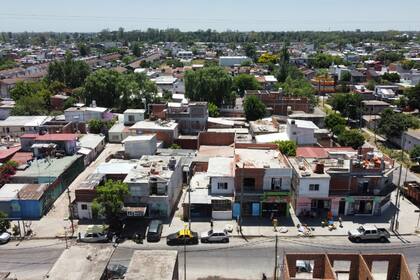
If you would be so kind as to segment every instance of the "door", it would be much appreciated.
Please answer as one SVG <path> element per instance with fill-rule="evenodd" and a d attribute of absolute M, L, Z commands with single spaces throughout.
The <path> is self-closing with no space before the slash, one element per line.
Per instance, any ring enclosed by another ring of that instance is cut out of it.
<path fill-rule="evenodd" d="M 340 200 L 342 201 L 339 201 L 339 212 L 338 210 L 339 215 L 344 215 L 345 213 L 345 208 L 346 202 L 344 200 Z"/>

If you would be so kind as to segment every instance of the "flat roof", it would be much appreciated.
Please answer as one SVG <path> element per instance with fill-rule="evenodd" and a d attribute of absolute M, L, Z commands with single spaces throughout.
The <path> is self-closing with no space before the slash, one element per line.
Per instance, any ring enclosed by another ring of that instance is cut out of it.
<path fill-rule="evenodd" d="M 178 252 L 175 250 L 135 250 L 133 254 L 127 271 L 124 278 L 126 280 L 172 280 L 175 274 L 178 270 L 177 266 Z"/>
<path fill-rule="evenodd" d="M 28 184 L 6 184 L 2 186 L 0 190 L 0 201 L 7 201 L 15 199 L 17 199 L 18 192 L 26 186 Z"/>
<path fill-rule="evenodd" d="M 84 157 L 81 155 L 73 155 L 71 156 L 67 156 L 60 158 L 41 159 L 37 160 L 33 160 L 31 164 L 27 169 L 23 170 L 18 170 L 14 176 L 19 177 L 58 177 L 77 160 L 81 157 Z"/>
<path fill-rule="evenodd" d="M 145 113 L 145 109 L 127 109 L 123 112 L 124 114 L 129 113 L 140 113 L 144 114 Z"/>
<path fill-rule="evenodd" d="M 39 135 L 34 139 L 37 141 L 75 141 L 77 140 L 79 135 L 78 134 L 68 133 L 60 133 L 56 134 L 49 134 Z"/>
<path fill-rule="evenodd" d="M 4 120 L 0 120 L 0 126 L 8 126 L 12 127 L 21 126 L 30 126 L 35 127 L 39 126 L 45 122 L 52 119 L 52 117 L 46 116 L 10 116 Z"/>
<path fill-rule="evenodd" d="M 100 280 L 103 275 L 114 250 L 113 246 L 101 245 L 74 245 L 64 251 L 54 265 L 47 275 L 47 279 L 58 280 Z"/>
<path fill-rule="evenodd" d="M 329 148 L 319 147 L 298 147 L 296 151 L 296 156 L 298 157 L 311 158 L 327 158 L 329 157 L 329 153 L 334 152 L 342 152 L 346 153 L 347 152 L 352 153 L 356 153 L 358 152 L 351 147 L 333 147 Z"/>
<path fill-rule="evenodd" d="M 273 133 L 257 135 L 255 137 L 256 143 L 272 143 L 276 141 L 285 141 L 290 140 L 288 134 L 285 132 L 280 132 L 278 133 Z"/>
<path fill-rule="evenodd" d="M 128 174 L 132 168 L 134 168 L 137 164 L 138 160 L 119 160 L 113 159 L 108 162 L 101 163 L 97 168 L 96 167 L 95 173 L 105 174 L 105 175 L 109 174 L 110 175 L 114 174 L 115 175 L 124 174 Z"/>
<path fill-rule="evenodd" d="M 248 149 L 236 149 L 235 154 L 236 164 L 241 168 L 291 168 L 287 162 L 282 154 L 278 150 Z"/>
<path fill-rule="evenodd" d="M 196 161 L 207 161 L 211 158 L 216 157 L 234 157 L 234 147 L 232 146 L 213 146 L 202 145 L 199 149 L 197 155 Z"/>
<path fill-rule="evenodd" d="M 154 130 L 174 130 L 178 127 L 178 123 L 174 121 L 151 121 L 145 120 L 135 123 L 132 127 L 131 125 L 130 129 L 135 129 Z"/>
<path fill-rule="evenodd" d="M 87 134 L 83 135 L 79 140 L 80 146 L 86 148 L 95 149 L 101 142 L 105 140 L 105 136 L 104 135 L 94 134 Z"/>
<path fill-rule="evenodd" d="M 288 124 L 292 124 L 290 123 L 294 122 L 296 126 L 300 128 L 315 129 L 319 129 L 319 127 L 315 125 L 312 121 L 303 120 L 295 119 L 288 119 Z"/>
<path fill-rule="evenodd" d="M 43 195 L 45 191 L 48 187 L 48 184 L 27 184 L 26 186 L 22 188 L 19 192 L 19 199 L 24 200 L 39 200 Z"/>
<path fill-rule="evenodd" d="M 234 160 L 233 158 L 223 157 L 215 157 L 209 159 L 208 168 L 207 170 L 208 176 L 229 177 L 233 177 L 234 175 Z"/>
<path fill-rule="evenodd" d="M 382 106 L 390 106 L 390 104 L 384 101 L 378 100 L 364 100 L 361 102 L 365 105 Z"/>
<path fill-rule="evenodd" d="M 149 141 L 156 137 L 156 135 L 154 134 L 146 134 L 144 135 L 131 135 L 125 138 L 122 142 L 122 143 L 131 142 L 145 141 Z"/>

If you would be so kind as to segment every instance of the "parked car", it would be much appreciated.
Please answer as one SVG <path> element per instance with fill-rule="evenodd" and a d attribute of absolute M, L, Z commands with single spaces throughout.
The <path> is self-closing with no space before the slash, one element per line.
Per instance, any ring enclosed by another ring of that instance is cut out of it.
<path fill-rule="evenodd" d="M 225 243 L 229 242 L 229 235 L 224 231 L 219 231 L 212 230 L 205 232 L 201 233 L 201 242 L 204 243 L 221 242 Z"/>
<path fill-rule="evenodd" d="M 107 230 L 108 229 L 106 226 L 90 225 L 89 225 L 87 229 L 84 233 L 79 232 L 78 240 L 81 242 L 90 243 L 95 243 L 108 242 L 109 240 L 109 236 Z"/>
<path fill-rule="evenodd" d="M 382 242 L 386 242 L 390 237 L 390 233 L 384 228 L 378 228 L 375 226 L 361 226 L 357 229 L 351 230 L 348 231 L 348 235 L 350 240 L 354 240 L 356 242 L 360 242 L 363 240 L 378 240 Z"/>
<path fill-rule="evenodd" d="M 7 232 L 4 232 L 0 234 L 0 244 L 4 244 L 10 241 L 11 235 L 11 234 Z"/>
<path fill-rule="evenodd" d="M 147 241 L 150 242 L 159 242 L 161 237 L 161 234 L 163 229 L 163 225 L 161 220 L 152 220 L 149 225 L 148 227 L 147 234 Z"/>
<path fill-rule="evenodd" d="M 198 244 L 199 242 L 198 236 L 197 232 L 191 231 L 188 229 L 184 229 L 172 234 L 171 234 L 167 236 L 167 244 L 170 245 L 185 245 L 183 244 L 189 245 Z"/>

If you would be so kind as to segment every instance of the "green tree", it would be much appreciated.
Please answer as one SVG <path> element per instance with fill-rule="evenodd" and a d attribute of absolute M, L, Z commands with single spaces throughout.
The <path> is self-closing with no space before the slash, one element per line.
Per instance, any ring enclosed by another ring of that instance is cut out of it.
<path fill-rule="evenodd" d="M 137 43 L 137 42 L 133 44 L 132 48 L 132 52 L 134 56 L 139 57 L 140 57 L 142 53 L 141 50 L 139 43 Z"/>
<path fill-rule="evenodd" d="M 358 121 L 362 113 L 362 97 L 358 94 L 348 93 L 350 94 L 335 94 L 330 98 L 328 99 L 328 103 L 331 105 L 334 110 L 338 111 L 344 116 Z"/>
<path fill-rule="evenodd" d="M 306 80 L 302 78 L 294 79 L 289 75 L 286 79 L 285 82 L 280 84 L 285 93 L 286 96 L 301 97 L 306 97 L 312 106 L 316 106 L 317 102 L 315 94 L 315 90 L 310 83 Z"/>
<path fill-rule="evenodd" d="M 115 226 L 119 226 L 119 215 L 121 214 L 122 208 L 124 205 L 124 198 L 129 194 L 129 190 L 128 185 L 120 181 L 107 180 L 104 185 L 97 187 L 96 192 L 96 197 L 93 202 L 92 210 L 96 215 L 99 214 L 105 217 L 107 221 L 111 227 Z"/>
<path fill-rule="evenodd" d="M 255 76 L 247 74 L 239 74 L 233 78 L 233 90 L 237 92 L 238 92 L 241 97 L 244 96 L 245 90 L 256 90 L 260 88 L 260 86 Z"/>
<path fill-rule="evenodd" d="M 310 65 L 316 68 L 327 68 L 333 63 L 337 65 L 345 64 L 345 62 L 341 57 L 319 52 L 314 55 L 310 56 Z"/>
<path fill-rule="evenodd" d="M 47 77 L 46 78 L 49 82 L 56 81 L 62 82 L 62 83 L 71 88 L 80 87 L 84 82 L 86 78 L 90 73 L 90 67 L 86 62 L 78 60 L 73 60 L 72 54 L 67 53 L 65 57 L 64 61 L 55 61 L 49 64 L 48 69 Z"/>
<path fill-rule="evenodd" d="M 287 140 L 283 141 L 276 141 L 275 143 L 282 154 L 286 156 L 296 156 L 297 145 L 295 141 Z"/>
<path fill-rule="evenodd" d="M 251 43 L 248 43 L 244 45 L 244 47 L 245 55 L 250 58 L 254 61 L 255 61 L 257 55 L 256 54 L 256 49 L 255 45 Z"/>
<path fill-rule="evenodd" d="M 171 144 L 169 148 L 172 149 L 181 149 L 181 146 L 177 144 L 173 143 L 174 144 Z"/>
<path fill-rule="evenodd" d="M 10 227 L 10 221 L 7 219 L 8 215 L 4 212 L 0 211 L 0 232 L 4 232 L 8 230 Z"/>
<path fill-rule="evenodd" d="M 387 65 L 389 65 L 389 64 L 403 59 L 404 57 L 402 53 L 393 51 L 384 51 L 386 50 L 378 52 L 375 59 L 380 61 Z"/>
<path fill-rule="evenodd" d="M 185 83 L 186 97 L 194 101 L 204 101 L 211 102 L 219 106 L 225 104 L 229 104 L 231 96 L 232 80 L 231 76 L 221 67 L 209 67 L 193 71 L 186 71 L 184 79 Z"/>
<path fill-rule="evenodd" d="M 402 136 L 403 132 L 407 131 L 410 128 L 419 128 L 419 120 L 413 116 L 395 112 L 391 109 L 386 109 L 381 113 L 381 117 L 378 123 L 378 131 L 389 139 L 394 137 L 398 138 Z"/>
<path fill-rule="evenodd" d="M 278 59 L 278 56 L 274 54 L 267 53 L 263 53 L 258 59 L 258 63 L 264 64 L 268 64 L 270 63 L 274 64 L 277 63 Z"/>
<path fill-rule="evenodd" d="M 414 87 L 408 90 L 407 93 L 408 103 L 411 108 L 416 109 L 420 110 L 420 83 Z"/>
<path fill-rule="evenodd" d="M 208 102 L 208 108 L 209 116 L 212 117 L 219 117 L 220 115 L 219 108 L 215 104 L 210 102 L 209 104 Z"/>
<path fill-rule="evenodd" d="M 79 52 L 81 56 L 85 56 L 89 55 L 90 51 L 90 49 L 86 44 L 82 43 L 80 44 L 79 45 Z"/>
<path fill-rule="evenodd" d="M 280 59 L 279 66 L 279 70 L 276 76 L 279 82 L 285 82 L 286 78 L 289 76 L 289 72 L 292 70 L 290 64 L 289 66 L 290 56 L 288 49 L 287 44 L 285 43 L 282 49 Z"/>
<path fill-rule="evenodd" d="M 399 83 L 400 81 L 400 75 L 397 73 L 391 73 L 387 72 L 383 74 L 381 78 L 390 82 L 395 83 Z"/>
<path fill-rule="evenodd" d="M 332 131 L 335 127 L 340 125 L 344 125 L 346 124 L 346 120 L 338 113 L 333 112 L 333 113 L 330 114 L 326 116 L 325 121 L 325 126 Z"/>
<path fill-rule="evenodd" d="M 420 164 L 420 145 L 415 145 L 411 151 L 410 152 L 410 156 L 411 160 Z"/>
<path fill-rule="evenodd" d="M 359 131 L 355 129 L 351 129 L 353 130 L 347 130 L 341 131 L 343 132 L 339 134 L 337 139 L 338 143 L 342 146 L 349 146 L 355 149 L 357 149 L 363 145 L 365 140 L 363 134 Z"/>
<path fill-rule="evenodd" d="M 244 101 L 244 110 L 246 117 L 247 121 L 254 121 L 263 118 L 266 114 L 266 108 L 264 103 L 259 99 L 255 96 L 251 95 L 252 96 L 247 96 Z"/>
<path fill-rule="evenodd" d="M 29 116 L 34 115 L 47 115 L 48 113 L 48 109 L 46 108 L 46 104 L 45 100 L 42 95 L 28 95 L 30 96 L 25 96 L 17 100 L 15 105 L 11 113 L 12 115 L 21 116 L 25 115 Z"/>
<path fill-rule="evenodd" d="M 345 82 L 350 82 L 351 80 L 351 73 L 347 71 L 344 71 L 342 75 L 341 74 L 341 78 L 340 81 Z"/>

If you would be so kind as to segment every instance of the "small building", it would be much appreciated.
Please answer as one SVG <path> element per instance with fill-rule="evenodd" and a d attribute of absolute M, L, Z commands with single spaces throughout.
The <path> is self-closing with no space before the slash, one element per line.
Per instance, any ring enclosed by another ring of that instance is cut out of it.
<path fill-rule="evenodd" d="M 364 114 L 375 115 L 380 115 L 380 114 L 384 109 L 389 108 L 390 108 L 391 105 L 388 103 L 384 101 L 378 100 L 363 100 L 362 103 L 363 110 Z"/>
<path fill-rule="evenodd" d="M 47 274 L 45 279 L 58 280 L 97 280 L 104 279 L 106 273 L 106 269 L 112 256 L 114 249 L 112 246 L 88 245 L 75 245 L 77 246 L 72 246 L 64 251 Z"/>
<path fill-rule="evenodd" d="M 408 129 L 408 131 L 405 131 L 403 134 L 403 138 L 402 142 L 404 143 L 404 150 L 409 151 L 411 151 L 416 145 L 420 145 L 420 129 Z"/>
<path fill-rule="evenodd" d="M 129 136 L 125 139 L 122 142 L 124 146 L 124 151 L 128 158 L 133 159 L 140 159 L 144 155 L 155 155 L 157 148 L 157 143 L 156 134 L 147 134 L 145 135 L 141 135 Z"/>
<path fill-rule="evenodd" d="M 96 196 L 96 187 L 103 183 L 106 178 L 105 174 L 98 173 L 94 173 L 89 175 L 86 179 L 77 186 L 75 192 L 75 198 L 74 202 L 76 211 L 76 216 L 80 219 L 93 219 L 92 208 L 92 203 Z"/>
<path fill-rule="evenodd" d="M 77 151 L 80 155 L 81 154 L 85 155 L 85 164 L 86 166 L 93 162 L 104 149 L 105 147 L 105 136 L 96 134 L 84 134 L 78 141 L 78 147 L 80 147 L 81 148 Z"/>
<path fill-rule="evenodd" d="M 35 157 L 44 157 L 43 144 L 47 145 L 54 144 L 57 151 L 67 155 L 72 155 L 76 153 L 77 149 L 77 142 L 79 135 L 70 133 L 64 133 L 60 134 L 25 134 L 20 137 L 22 147 L 22 151 L 33 151 Z"/>
<path fill-rule="evenodd" d="M 177 103 L 168 103 L 166 118 L 174 120 L 179 124 L 179 129 L 182 134 L 195 135 L 207 128 L 208 114 L 208 106 L 207 102 L 191 102 L 187 104 Z"/>
<path fill-rule="evenodd" d="M 315 137 L 315 131 L 319 129 L 313 122 L 309 121 L 300 120 L 288 119 L 287 124 L 287 134 L 290 140 L 294 141 L 299 145 L 313 145 L 317 143 L 317 141 Z"/>
<path fill-rule="evenodd" d="M 220 56 L 219 59 L 219 66 L 223 67 L 227 67 L 240 66 L 242 63 L 249 62 L 247 61 L 252 62 L 252 60 L 246 56 Z"/>
<path fill-rule="evenodd" d="M 144 121 L 145 111 L 144 109 L 128 109 L 124 111 L 124 125 L 132 125 L 139 121 Z"/>
<path fill-rule="evenodd" d="M 115 123 L 108 131 L 108 136 L 109 142 L 114 143 L 120 143 L 129 136 L 131 132 L 130 131 L 128 126 L 126 126 L 122 123 Z"/>
<path fill-rule="evenodd" d="M 130 170 L 127 176 L 124 180 L 124 183 L 127 183 L 131 194 L 125 199 L 125 207 L 127 216 L 136 216 L 163 217 L 169 217 L 175 210 L 177 202 L 181 194 L 183 178 L 182 173 L 181 157 L 175 156 L 152 156 L 144 155 L 134 168 Z"/>
<path fill-rule="evenodd" d="M 179 280 L 178 267 L 178 252 L 175 250 L 135 250 L 131 258 L 131 260 L 124 278 L 126 280 Z"/>
<path fill-rule="evenodd" d="M 53 117 L 45 116 L 10 116 L 4 120 L 0 120 L 0 137 L 18 137 L 24 134 L 29 133 L 37 133 L 40 131 L 40 127 L 46 122 L 51 120 Z"/>
<path fill-rule="evenodd" d="M 92 107 L 81 106 L 71 107 L 65 110 L 64 112 L 65 120 L 71 122 L 87 122 L 93 119 L 100 120 L 108 120 L 112 119 L 112 114 L 110 109 L 103 107 L 98 107 L 96 106 L 96 102 L 93 102 L 91 106 Z"/>
<path fill-rule="evenodd" d="M 137 123 L 130 127 L 131 134 L 135 134 L 139 135 L 144 134 L 156 134 L 157 141 L 162 141 L 166 146 L 170 146 L 178 136 L 178 124 L 174 121 L 164 121 L 160 120 L 154 121 L 144 120 Z"/>

